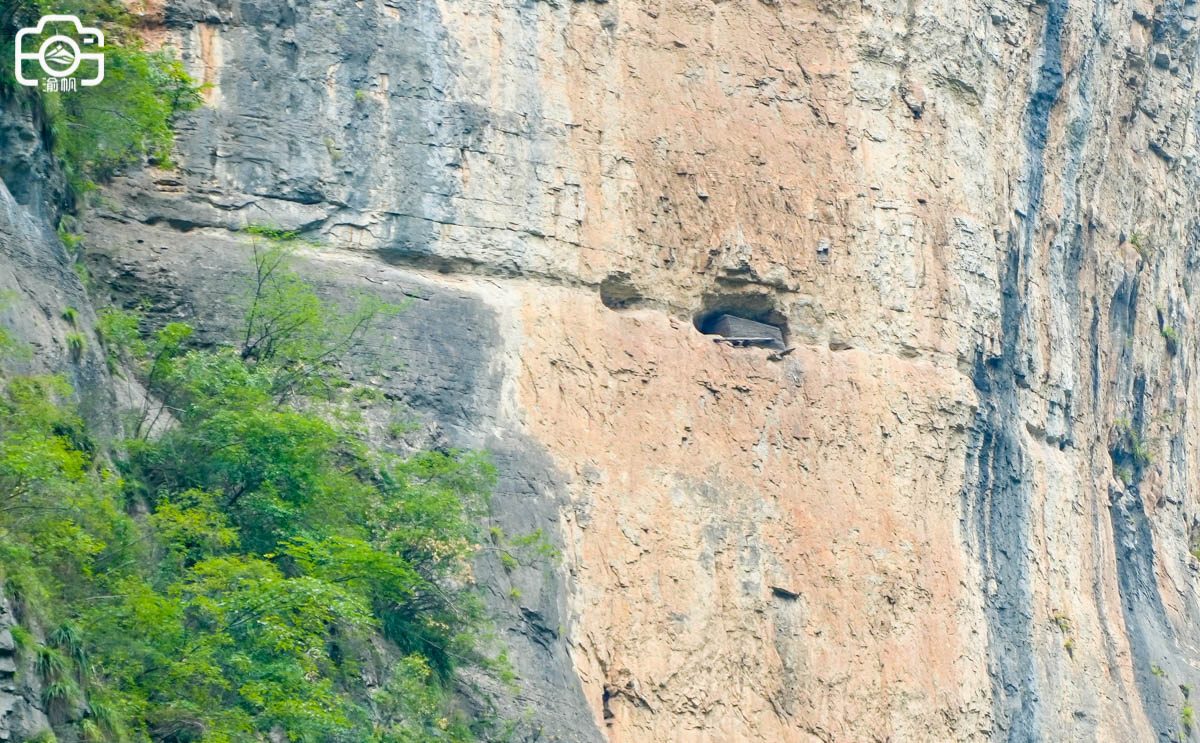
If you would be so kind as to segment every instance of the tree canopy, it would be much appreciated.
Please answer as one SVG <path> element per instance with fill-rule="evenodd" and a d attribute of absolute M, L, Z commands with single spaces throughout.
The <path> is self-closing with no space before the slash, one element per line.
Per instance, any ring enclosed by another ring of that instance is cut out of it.
<path fill-rule="evenodd" d="M 219 742 L 263 740 L 374 742 L 469 741 L 486 726 L 457 712 L 451 690 L 455 669 L 466 663 L 505 673 L 479 650 L 487 622 L 471 576 L 470 561 L 483 542 L 481 527 L 494 470 L 482 454 L 433 450 L 402 457 L 371 447 L 350 399 L 356 388 L 340 371 L 339 360 L 376 322 L 400 309 L 363 296 L 340 308 L 321 298 L 292 268 L 290 241 L 258 235 L 243 331 L 234 345 L 195 348 L 190 326 L 172 323 L 148 334 L 138 313 L 112 309 L 102 313 L 98 330 L 113 369 L 134 374 L 147 391 L 145 403 L 130 412 L 121 441 L 103 441 L 73 412 L 70 387 L 58 377 L 9 377 L 0 396 L 0 571 L 21 623 L 16 635 L 35 670 L 54 726 L 85 741 Z"/>

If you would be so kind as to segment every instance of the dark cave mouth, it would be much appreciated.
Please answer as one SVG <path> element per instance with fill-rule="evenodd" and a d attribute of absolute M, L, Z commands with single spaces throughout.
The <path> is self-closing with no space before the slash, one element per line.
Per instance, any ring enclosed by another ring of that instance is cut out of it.
<path fill-rule="evenodd" d="M 736 346 L 748 345 L 782 349 L 787 347 L 788 333 L 786 317 L 779 309 L 773 295 L 756 294 L 712 294 L 704 296 L 701 309 L 693 315 L 694 326 L 703 334 L 721 337 Z"/>

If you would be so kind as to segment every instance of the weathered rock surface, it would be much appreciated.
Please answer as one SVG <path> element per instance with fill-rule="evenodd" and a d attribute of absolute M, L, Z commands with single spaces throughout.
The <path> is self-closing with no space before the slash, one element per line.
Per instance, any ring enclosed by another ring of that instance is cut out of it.
<path fill-rule="evenodd" d="M 1200 266 L 1197 159 L 1197 4 L 1180 0 L 991 0 L 508 2 L 400 0 L 170 0 L 165 33 L 212 91 L 180 133 L 178 171 L 138 174 L 114 183 L 84 229 L 106 291 L 124 302 L 140 295 L 219 333 L 244 247 L 230 231 L 255 222 L 304 229 L 328 246 L 308 263 L 331 292 L 357 286 L 419 297 L 378 343 L 389 393 L 423 417 L 429 436 L 497 451 L 504 475 L 495 515 L 511 531 L 548 526 L 564 546 L 565 568 L 552 576 L 515 574 L 524 599 L 512 607 L 502 570 L 482 568 L 503 612 L 535 731 L 567 741 L 1162 740 L 1181 734 L 1188 687 L 1200 682 L 1200 563 L 1189 554 L 1200 534 L 1200 397 L 1190 384 L 1198 358 L 1194 285 Z M 10 205 L 0 237 L 36 308 L 76 301 L 44 234 Z M 768 350 L 719 347 L 694 328 L 696 314 L 734 310 L 786 327 L 792 355 L 768 362 Z"/>
<path fill-rule="evenodd" d="M 64 195 L 64 182 L 45 149 L 44 132 L 19 101 L 0 94 L 0 322 L 21 351 L 5 348 L 5 367 L 36 373 L 62 373 L 72 378 L 81 394 L 84 411 L 95 414 L 97 400 L 108 394 L 104 367 L 91 348 L 72 355 L 66 343 L 66 334 L 74 329 L 61 315 L 68 306 L 78 309 L 78 327 L 85 330 L 92 317 L 89 300 L 53 227 Z M 21 742 L 50 726 L 41 702 L 39 680 L 31 674 L 31 658 L 20 658 L 11 630 L 18 621 L 6 596 L 0 590 L 0 741 Z"/>
<path fill-rule="evenodd" d="M 41 705 L 40 694 L 41 689 L 36 680 L 31 681 L 32 658 L 20 658 L 11 631 L 16 622 L 10 603 L 7 599 L 0 599 L 0 741 L 17 743 L 49 728 L 49 721 Z"/>
<path fill-rule="evenodd" d="M 54 227 L 65 199 L 65 182 L 46 150 L 43 130 L 20 101 L 0 96 L 0 322 L 27 351 L 5 361 L 14 368 L 27 371 L 65 373 L 84 396 L 84 403 L 94 408 L 96 399 L 107 397 L 108 380 L 103 361 L 92 344 L 73 354 L 66 342 L 68 332 L 86 331 L 94 319 L 88 296 L 73 266 L 75 258 L 61 244 Z M 74 324 L 62 315 L 67 308 L 76 309 L 78 316 Z"/>

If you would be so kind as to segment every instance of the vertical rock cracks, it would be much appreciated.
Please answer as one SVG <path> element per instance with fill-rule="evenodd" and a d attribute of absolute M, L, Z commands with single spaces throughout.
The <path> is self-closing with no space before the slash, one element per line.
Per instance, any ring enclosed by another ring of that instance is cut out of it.
<path fill-rule="evenodd" d="M 161 21 L 192 72 L 213 85 L 206 106 L 180 122 L 175 171 L 132 171 L 104 186 L 104 198 L 82 221 L 94 293 L 127 305 L 151 300 L 154 320 L 186 318 L 207 334 L 227 333 L 224 300 L 245 267 L 243 226 L 256 223 L 303 231 L 322 245 L 305 265 L 332 296 L 366 289 L 413 305 L 374 339 L 388 375 L 377 384 L 422 421 L 422 442 L 491 450 L 502 473 L 492 517 L 508 533 L 542 527 L 565 552 L 562 567 L 545 573 L 482 559 L 477 567 L 522 686 L 505 715 L 525 720 L 513 740 L 656 742 L 859 740 L 1145 740 L 1181 734 L 1182 684 L 1200 685 L 1189 648 L 1199 647 L 1197 469 L 1200 400 L 1188 388 L 1197 353 L 1191 286 L 1200 273 L 1194 28 L 1200 8 L 1194 0 L 880 0 L 784 3 L 350 0 L 169 0 Z M 0 124 L 0 289 L 18 297 L 2 314 L 50 368 L 69 367 L 59 313 L 89 303 L 31 190 L 55 187 L 19 149 L 36 140 L 13 110 Z M 715 344 L 686 318 L 719 310 L 781 326 L 795 352 L 778 358 Z M 110 388 L 100 356 L 74 364 L 78 387 Z"/>
<path fill-rule="evenodd" d="M 1022 389 L 1028 388 L 1032 364 L 1027 346 L 1030 339 L 1027 292 L 1045 186 L 1045 158 L 1052 110 L 1063 88 L 1062 43 L 1068 0 L 1052 0 L 1046 8 L 1040 55 L 1023 127 L 1026 150 L 1019 180 L 1017 215 L 1020 221 L 1008 234 L 1000 286 L 1001 298 L 1000 354 L 991 356 L 979 349 L 972 375 L 980 400 L 968 455 L 964 505 L 968 539 L 983 568 L 988 636 L 989 669 L 993 686 L 993 714 L 1003 738 L 1014 742 L 1039 740 L 1042 730 L 1038 662 L 1033 636 L 1034 614 L 1030 575 L 1031 477 L 1023 439 L 1021 407 Z"/>
<path fill-rule="evenodd" d="M 1059 727 L 1067 700 L 1046 681 L 1061 673 L 1039 634 L 1052 622 L 1070 620 L 1045 608 L 1040 559 L 1041 500 L 1069 499 L 1070 486 L 1039 482 L 1040 447 L 1070 450 L 1085 441 L 1097 470 L 1111 462 L 1114 479 L 1090 494 L 1096 535 L 1111 534 L 1113 567 L 1096 562 L 1098 572 L 1114 571 L 1117 596 L 1109 599 L 1099 579 L 1092 588 L 1110 670 L 1123 664 L 1117 659 L 1128 649 L 1132 688 L 1118 672 L 1112 675 L 1127 706 L 1124 715 L 1142 716 L 1162 736 L 1181 734 L 1180 712 L 1194 678 L 1185 641 L 1178 636 L 1161 592 L 1163 547 L 1156 545 L 1143 482 L 1151 466 L 1147 455 L 1132 452 L 1163 410 L 1175 410 L 1187 391 L 1186 361 L 1158 385 L 1134 346 L 1167 325 L 1160 305 L 1158 328 L 1139 327 L 1139 299 L 1164 282 L 1162 268 L 1144 254 L 1132 269 L 1114 261 L 1113 246 L 1098 241 L 1094 221 L 1099 184 L 1116 137 L 1095 137 L 1111 127 L 1095 110 L 1114 83 L 1102 67 L 1114 56 L 1113 37 L 1130 19 L 1101 2 L 1093 5 L 1086 25 L 1073 18 L 1084 5 L 1054 0 L 1045 5 L 1022 127 L 1025 151 L 1012 191 L 1013 219 L 1002 239 L 1001 324 L 995 346 L 978 349 L 972 376 L 980 399 L 969 446 L 963 500 L 965 537 L 982 570 L 994 723 L 993 739 L 1039 741 Z M 1134 21 L 1147 27 L 1149 43 L 1168 50 L 1131 51 L 1166 72 L 1191 25 L 1181 4 L 1167 3 L 1155 9 L 1153 18 L 1134 13 Z M 1164 469 L 1178 468 L 1188 457 L 1178 432 L 1163 445 Z M 1105 309 L 1080 286 L 1104 286 L 1111 270 L 1123 274 Z M 1161 131 L 1151 137 L 1148 150 L 1171 165 Z M 1155 112 L 1154 104 L 1138 98 L 1125 122 Z M 1092 430 L 1076 434 L 1074 428 L 1086 420 Z M 1183 600 L 1194 622 L 1195 600 Z M 1048 400 L 1040 421 L 1036 399 Z M 1119 604 L 1119 618 L 1106 606 Z M 1185 482 L 1182 472 L 1166 479 Z"/>

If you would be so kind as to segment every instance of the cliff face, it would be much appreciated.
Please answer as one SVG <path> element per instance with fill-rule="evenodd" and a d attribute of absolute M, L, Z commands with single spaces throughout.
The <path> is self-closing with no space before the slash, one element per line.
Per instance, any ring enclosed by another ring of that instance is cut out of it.
<path fill-rule="evenodd" d="M 72 268 L 72 259 L 58 240 L 54 228 L 65 193 L 65 184 L 45 146 L 43 129 L 26 108 L 0 94 L 0 325 L 26 346 L 31 353 L 4 359 L 6 367 L 29 373 L 64 373 L 80 393 L 80 408 L 93 416 L 99 407 L 111 408 L 111 385 L 103 361 L 91 348 L 72 356 L 64 337 L 71 328 L 61 315 L 68 306 L 77 309 L 80 324 L 90 324 L 94 319 L 86 292 Z M 11 630 L 18 622 L 9 599 L 0 593 L 0 741 L 23 741 L 46 728 L 49 722 L 41 702 L 42 685 L 33 668 L 33 657 L 19 655 Z"/>
<path fill-rule="evenodd" d="M 414 303 L 378 340 L 376 382 L 421 417 L 423 441 L 492 449 L 503 474 L 494 517 L 513 534 L 543 527 L 563 546 L 564 566 L 550 575 L 481 565 L 523 685 L 513 712 L 529 709 L 527 736 L 573 741 L 1150 740 L 1184 734 L 1185 686 L 1200 683 L 1199 562 L 1189 554 L 1200 536 L 1200 395 L 1193 389 L 1200 220 L 1195 204 L 1198 82 L 1195 2 L 965 1 L 434 2 L 429 0 L 168 0 L 160 36 L 182 49 L 193 75 L 211 84 L 207 105 L 182 124 L 176 172 L 142 172 L 114 182 L 83 228 L 101 293 L 222 332 L 246 248 L 234 231 L 253 222 L 306 230 L 324 243 L 307 264 L 328 292 L 365 288 Z M 784 327 L 792 354 L 714 344 L 695 324 L 722 310 Z M 8 266 L 54 240 L 3 228 Z M 32 271 L 51 293 L 71 284 L 50 261 Z"/>

